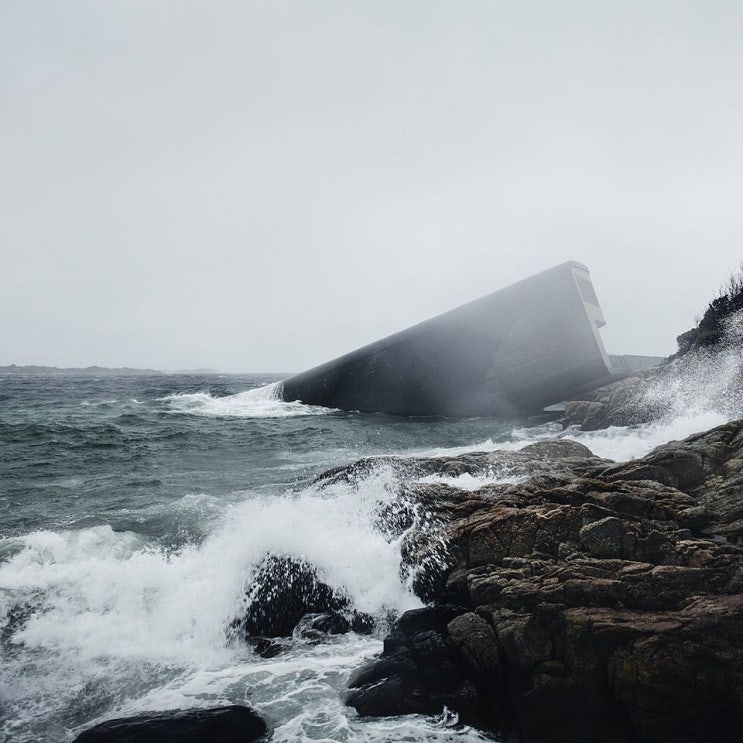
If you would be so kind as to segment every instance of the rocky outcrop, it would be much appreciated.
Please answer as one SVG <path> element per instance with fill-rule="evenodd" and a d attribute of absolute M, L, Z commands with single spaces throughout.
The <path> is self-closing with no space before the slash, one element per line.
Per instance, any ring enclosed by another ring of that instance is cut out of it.
<path fill-rule="evenodd" d="M 148 713 L 131 717 L 109 720 L 84 731 L 75 739 L 75 743 L 215 743 L 246 743 L 264 738 L 268 731 L 268 727 L 261 717 L 249 707 L 233 705 L 219 708 L 182 710 Z"/>
<path fill-rule="evenodd" d="M 432 516 L 427 523 L 438 523 L 435 533 L 412 529 L 406 541 L 405 557 L 412 569 L 421 566 L 418 584 L 434 605 L 402 616 L 385 641 L 383 654 L 351 677 L 348 702 L 364 715 L 439 713 L 444 705 L 458 712 L 461 720 L 519 740 L 540 743 L 556 741 L 715 741 L 721 743 L 743 740 L 743 481 L 743 420 L 660 447 L 644 458 L 620 464 L 598 459 L 564 441 L 538 444 L 519 453 L 538 461 L 537 474 L 514 484 L 493 484 L 470 493 L 447 485 L 419 483 L 409 486 L 407 496 Z"/>
<path fill-rule="evenodd" d="M 674 373 L 668 364 L 633 373 L 612 383 L 586 393 L 579 399 L 566 402 L 563 420 L 564 427 L 577 426 L 586 431 L 600 430 L 612 426 L 626 426 L 646 423 L 660 416 L 664 412 L 647 393 L 655 382 L 662 377 Z"/>
<path fill-rule="evenodd" d="M 579 398 L 566 403 L 563 422 L 565 427 L 578 426 L 585 430 L 596 430 L 613 426 L 625 426 L 651 422 L 670 415 L 686 414 L 690 409 L 699 411 L 711 409 L 724 412 L 727 417 L 739 417 L 743 411 L 743 311 L 740 307 L 743 295 L 738 293 L 727 309 L 718 314 L 718 299 L 709 306 L 715 319 L 709 324 L 703 321 L 699 327 L 699 333 L 693 331 L 684 343 L 679 337 L 679 353 L 658 366 L 629 375 L 601 388 L 587 392 Z"/>
<path fill-rule="evenodd" d="M 348 599 L 319 579 L 315 568 L 310 564 L 292 557 L 268 555 L 257 570 L 247 597 L 247 608 L 241 622 L 244 631 L 251 637 L 280 637 L 291 636 L 294 629 L 303 617 L 308 614 L 335 613 L 348 607 Z"/>
<path fill-rule="evenodd" d="M 258 654 L 264 657 L 272 657 L 283 651 L 285 644 L 274 638 L 287 638 L 296 634 L 304 640 L 319 641 L 327 635 L 343 634 L 352 630 L 362 634 L 369 634 L 374 627 L 374 619 L 368 615 L 354 610 L 345 594 L 332 588 L 320 579 L 314 565 L 290 556 L 267 555 L 257 569 L 245 598 L 245 612 L 233 621 L 230 631 L 245 638 Z"/>

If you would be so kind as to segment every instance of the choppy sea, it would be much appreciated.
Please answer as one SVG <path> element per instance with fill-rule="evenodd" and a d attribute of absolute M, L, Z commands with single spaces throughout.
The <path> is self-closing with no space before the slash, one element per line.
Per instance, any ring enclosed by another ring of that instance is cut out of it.
<path fill-rule="evenodd" d="M 324 581 L 344 591 L 358 609 L 381 618 L 421 605 L 400 568 L 399 540 L 376 530 L 374 514 L 397 495 L 392 469 L 376 467 L 360 482 L 317 489 L 311 482 L 323 470 L 376 454 L 423 456 L 485 450 L 518 450 L 532 441 L 562 434 L 559 424 L 489 419 L 410 419 L 338 411 L 278 401 L 274 375 L 157 375 L 145 376 L 0 376 L 0 741 L 19 743 L 68 741 L 93 722 L 144 711 L 234 703 L 250 703 L 271 723 L 273 741 L 489 741 L 488 736 L 458 724 L 454 714 L 363 720 L 342 703 L 347 678 L 363 661 L 381 650 L 381 637 L 347 634 L 316 645 L 297 639 L 286 653 L 264 660 L 227 630 L 242 606 L 254 572 L 267 553 L 296 556 L 313 564 Z M 653 424 L 592 433 L 568 432 L 598 455 L 620 461 L 643 455 L 657 445 L 724 422 L 732 413 L 704 393 L 711 371 L 668 391 L 667 415 Z M 500 477 L 494 473 L 481 480 L 470 477 L 453 484 L 472 489 Z"/>

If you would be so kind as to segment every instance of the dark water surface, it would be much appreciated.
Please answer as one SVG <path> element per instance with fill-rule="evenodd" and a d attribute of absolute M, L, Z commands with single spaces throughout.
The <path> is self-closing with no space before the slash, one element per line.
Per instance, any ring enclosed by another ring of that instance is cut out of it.
<path fill-rule="evenodd" d="M 333 412 L 317 415 L 317 409 L 294 405 L 281 414 L 274 414 L 279 405 L 269 400 L 245 398 L 239 394 L 278 380 L 274 375 L 172 375 L 143 377 L 0 377 L 0 523 L 5 536 L 40 529 L 111 523 L 117 528 L 129 528 L 137 513 L 196 492 L 222 497 L 244 490 L 262 491 L 293 486 L 327 468 L 370 454 L 459 446 L 511 432 L 509 425 L 491 420 L 448 421 L 428 419 L 406 420 L 389 416 Z"/>
<path fill-rule="evenodd" d="M 384 616 L 419 604 L 400 577 L 398 545 L 374 531 L 374 511 L 393 491 L 390 472 L 376 472 L 358 493 L 343 488 L 320 494 L 310 484 L 318 472 L 371 454 L 420 453 L 513 439 L 513 424 L 497 420 L 412 420 L 325 410 L 276 400 L 275 375 L 207 375 L 173 374 L 144 376 L 0 376 L 0 741 L 70 741 L 80 728 L 100 718 L 139 710 L 250 701 L 273 720 L 275 740 L 375 740 L 482 739 L 478 733 L 452 726 L 451 718 L 361 722 L 340 700 L 347 673 L 379 648 L 379 638 L 351 636 L 317 647 L 299 645 L 273 664 L 257 658 L 248 647 L 232 642 L 225 631 L 237 611 L 255 565 L 269 552 L 292 554 L 313 562 L 328 581 L 343 588 L 365 610 Z"/>

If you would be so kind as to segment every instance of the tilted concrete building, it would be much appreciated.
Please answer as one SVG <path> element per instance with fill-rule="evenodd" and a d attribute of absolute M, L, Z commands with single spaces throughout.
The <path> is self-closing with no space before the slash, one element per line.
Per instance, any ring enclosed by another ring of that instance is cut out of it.
<path fill-rule="evenodd" d="M 283 381 L 283 400 L 363 412 L 380 412 L 405 416 L 508 416 L 534 412 L 609 381 L 614 374 L 626 373 L 629 369 L 615 370 L 598 333 L 604 318 L 586 266 L 569 261 Z"/>

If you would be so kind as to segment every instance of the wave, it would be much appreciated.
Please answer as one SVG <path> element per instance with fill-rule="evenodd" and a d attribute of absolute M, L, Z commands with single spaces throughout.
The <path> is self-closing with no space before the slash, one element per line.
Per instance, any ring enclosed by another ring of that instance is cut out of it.
<path fill-rule="evenodd" d="M 231 395 L 216 397 L 206 392 L 188 393 L 175 393 L 160 399 L 167 402 L 171 411 L 184 414 L 222 418 L 278 418 L 327 414 L 335 411 L 328 408 L 306 405 L 300 402 L 284 402 L 281 397 L 281 382 L 252 389 Z"/>
<path fill-rule="evenodd" d="M 354 608 L 382 619 L 420 605 L 401 569 L 401 535 L 391 535 L 379 527 L 379 512 L 399 497 L 393 469 L 381 466 L 353 486 L 339 483 L 320 489 L 312 486 L 278 496 L 257 496 L 225 506 L 222 517 L 200 544 L 190 544 L 171 552 L 156 547 L 140 534 L 114 531 L 109 525 L 60 532 L 38 531 L 14 540 L 7 559 L 0 564 L 0 633 L 8 650 L 8 661 L 0 673 L 0 703 L 27 727 L 35 717 L 65 721 L 69 727 L 89 721 L 91 698 L 105 688 L 103 708 L 144 709 L 155 701 L 162 707 L 172 706 L 172 698 L 189 698 L 191 706 L 234 696 L 234 679 L 254 675 L 256 659 L 247 646 L 230 640 L 229 623 L 245 609 L 245 596 L 266 554 L 288 555 L 313 564 L 321 580 L 348 597 Z M 312 676 L 311 665 L 294 656 L 294 667 L 319 684 L 330 669 L 340 685 L 345 666 L 357 667 L 360 656 L 379 651 L 379 640 L 354 636 L 325 650 L 324 670 Z M 268 709 L 285 690 L 274 685 L 265 691 Z"/>

